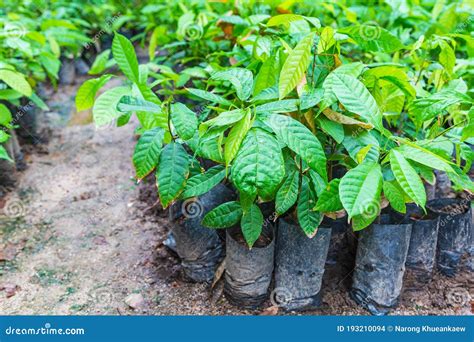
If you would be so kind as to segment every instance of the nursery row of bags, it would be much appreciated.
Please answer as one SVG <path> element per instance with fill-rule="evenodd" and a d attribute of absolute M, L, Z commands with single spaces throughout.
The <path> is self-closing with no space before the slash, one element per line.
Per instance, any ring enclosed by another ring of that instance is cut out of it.
<path fill-rule="evenodd" d="M 470 271 L 474 271 L 474 245 L 470 201 L 448 198 L 428 201 L 428 214 L 411 205 L 406 215 L 391 212 L 380 215 L 376 222 L 356 235 L 351 230 L 346 217 L 334 220 L 328 219 L 323 221 L 313 238 L 308 238 L 294 219 L 290 217 L 276 219 L 271 207 L 263 207 L 265 218 L 262 235 L 252 249 L 247 248 L 239 226 L 228 229 L 224 235 L 205 227 L 200 223 L 215 208 L 234 197 L 234 193 L 223 185 L 218 185 L 208 193 L 192 201 L 180 202 L 171 207 L 170 216 L 172 227 L 166 244 L 180 255 L 184 276 L 192 282 L 215 282 L 215 272 L 225 257 L 224 293 L 230 302 L 241 307 L 255 308 L 268 299 L 272 283 L 275 288 L 271 292 L 273 303 L 287 310 L 309 310 L 319 308 L 321 304 L 321 286 L 326 265 L 348 270 L 347 276 L 352 278 L 351 298 L 374 314 L 384 314 L 396 306 L 401 294 L 405 269 L 409 269 L 420 286 L 430 281 L 436 265 L 440 273 L 447 276 L 454 276 L 460 267 L 465 267 Z M 462 256 L 468 256 L 467 265 L 461 266 Z"/>

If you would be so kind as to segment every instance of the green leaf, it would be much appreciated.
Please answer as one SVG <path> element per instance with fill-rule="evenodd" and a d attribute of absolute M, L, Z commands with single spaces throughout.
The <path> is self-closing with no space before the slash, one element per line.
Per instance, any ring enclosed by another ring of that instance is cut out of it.
<path fill-rule="evenodd" d="M 3 159 L 13 163 L 14 162 L 8 154 L 6 150 L 3 146 L 0 145 L 0 160 Z"/>
<path fill-rule="evenodd" d="M 383 191 L 385 196 L 390 203 L 393 209 L 401 213 L 406 213 L 406 208 L 403 191 L 397 186 L 395 182 L 384 181 L 383 184 Z"/>
<path fill-rule="evenodd" d="M 106 49 L 98 55 L 97 56 L 94 61 L 88 73 L 91 75 L 94 75 L 102 73 L 103 71 L 107 69 L 108 65 L 107 64 L 109 60 L 111 50 L 110 49 Z"/>
<path fill-rule="evenodd" d="M 136 145 L 133 156 L 133 163 L 135 168 L 137 180 L 141 180 L 151 172 L 152 172 L 158 163 L 165 132 L 162 128 L 157 127 L 143 133 Z"/>
<path fill-rule="evenodd" d="M 194 136 L 197 131 L 198 125 L 198 120 L 196 114 L 188 108 L 188 107 L 181 103 L 176 103 L 171 105 L 171 119 L 174 126 L 179 136 L 184 140 L 190 139 Z"/>
<path fill-rule="evenodd" d="M 296 202 L 298 197 L 299 179 L 299 171 L 293 171 L 285 180 L 279 189 L 276 195 L 275 208 L 277 214 L 281 215 L 288 211 Z"/>
<path fill-rule="evenodd" d="M 122 97 L 130 93 L 130 89 L 127 87 L 117 87 L 108 90 L 99 96 L 95 102 L 92 111 L 95 124 L 98 127 L 105 125 L 118 118 L 123 114 L 117 108 L 118 104 Z"/>
<path fill-rule="evenodd" d="M 376 210 L 372 211 L 374 212 L 370 211 L 369 213 L 353 217 L 351 223 L 353 231 L 359 231 L 367 227 L 372 223 L 374 222 L 377 217 L 379 217 L 379 212 Z"/>
<path fill-rule="evenodd" d="M 336 102 L 337 98 L 335 94 L 333 89 L 334 85 L 334 81 L 336 81 L 338 75 L 347 75 L 351 76 L 355 78 L 359 77 L 365 66 L 365 65 L 359 62 L 355 62 L 353 63 L 343 64 L 331 72 L 325 79 L 323 83 L 323 87 L 324 93 L 323 100 L 320 106 L 322 110 L 326 108 Z"/>
<path fill-rule="evenodd" d="M 284 113 L 293 112 L 298 110 L 299 100 L 293 99 L 285 99 L 287 100 L 282 100 L 271 102 L 257 106 L 255 110 L 257 114 L 262 113 Z"/>
<path fill-rule="evenodd" d="M 294 14 L 279 14 L 281 15 L 277 15 L 270 18 L 266 25 L 269 27 L 277 26 L 282 25 L 289 27 L 290 23 L 296 21 L 304 20 L 304 18 L 302 15 Z"/>
<path fill-rule="evenodd" d="M 224 153 L 224 157 L 226 165 L 230 165 L 237 154 L 242 143 L 247 133 L 252 126 L 252 121 L 250 113 L 248 113 L 235 125 L 231 129 L 228 134 L 225 142 Z"/>
<path fill-rule="evenodd" d="M 382 127 L 382 116 L 375 100 L 365 86 L 356 78 L 350 75 L 340 74 L 342 75 L 336 73 L 332 82 L 332 89 L 337 98 L 345 107 L 349 111 L 358 114 L 379 129 Z"/>
<path fill-rule="evenodd" d="M 193 95 L 205 100 L 209 101 L 213 103 L 221 104 L 226 106 L 230 106 L 233 104 L 232 103 L 221 96 L 210 92 L 192 88 L 186 88 L 187 91 Z"/>
<path fill-rule="evenodd" d="M 352 37 L 361 48 L 363 50 L 375 52 L 392 53 L 405 47 L 398 38 L 385 29 L 375 24 L 363 24 L 361 25 L 357 25 L 344 28 L 337 30 L 341 33 L 345 33 Z"/>
<path fill-rule="evenodd" d="M 335 212 L 344 208 L 339 198 L 339 189 L 340 179 L 333 179 L 327 186 L 321 194 L 320 194 L 315 207 L 313 209 L 322 212 Z"/>
<path fill-rule="evenodd" d="M 281 70 L 279 81 L 279 99 L 283 99 L 288 94 L 298 85 L 306 72 L 310 62 L 311 50 L 314 38 L 314 33 L 311 33 L 299 42 L 287 58 Z"/>
<path fill-rule="evenodd" d="M 203 123 L 204 125 L 209 126 L 227 126 L 239 121 L 246 115 L 250 116 L 250 115 L 247 110 L 239 109 L 235 109 L 237 110 L 228 111 L 220 113 L 218 116 Z"/>
<path fill-rule="evenodd" d="M 299 224 L 303 230 L 306 235 L 310 238 L 314 237 L 321 222 L 323 217 L 320 213 L 312 210 L 315 205 L 316 201 L 315 196 L 312 190 L 311 191 L 310 183 L 306 176 L 303 176 L 302 180 L 301 189 L 299 195 L 297 206 L 297 215 Z"/>
<path fill-rule="evenodd" d="M 211 75 L 211 80 L 227 81 L 231 83 L 235 89 L 238 96 L 240 100 L 245 101 L 249 98 L 252 93 L 253 87 L 253 75 L 251 71 L 243 68 L 234 68 L 226 70 L 217 72 Z"/>
<path fill-rule="evenodd" d="M 12 116 L 10 111 L 4 104 L 0 103 L 0 125 L 2 126 L 9 127 L 12 120 Z"/>
<path fill-rule="evenodd" d="M 187 182 L 182 194 L 181 193 L 181 198 L 185 199 L 186 198 L 199 196 L 206 193 L 218 184 L 224 179 L 225 175 L 225 168 L 219 165 L 209 169 L 204 173 L 196 175 L 190 178 Z"/>
<path fill-rule="evenodd" d="M 332 121 L 328 119 L 324 116 L 319 116 L 318 119 L 317 119 L 323 131 L 330 135 L 337 143 L 341 143 L 344 139 L 344 130 L 343 126 L 339 123 Z"/>
<path fill-rule="evenodd" d="M 256 95 L 265 89 L 272 87 L 277 83 L 279 67 L 275 57 L 277 56 L 273 55 L 268 58 L 263 63 L 257 75 L 255 80 L 255 84 L 253 94 Z"/>
<path fill-rule="evenodd" d="M 300 156 L 310 167 L 321 175 L 323 179 L 327 179 L 326 162 L 326 157 L 322 146 L 319 141 L 308 128 L 301 123 L 288 116 L 282 115 L 274 114 L 269 116 L 266 123 L 270 126 L 277 136 L 279 140 L 286 144 L 289 148 Z"/>
<path fill-rule="evenodd" d="M 282 180 L 285 173 L 283 157 L 277 140 L 270 134 L 259 128 L 253 128 L 247 134 L 235 159 L 231 169 L 233 182 L 239 191 L 250 195 L 257 194 L 266 199 L 271 199 L 273 194 Z"/>
<path fill-rule="evenodd" d="M 350 218 L 360 215 L 369 215 L 380 207 L 380 196 L 382 188 L 382 174 L 380 165 L 374 162 L 364 162 L 353 169 L 349 170 L 340 181 L 339 190 L 339 197 Z"/>
<path fill-rule="evenodd" d="M 415 144 L 411 143 L 410 145 L 405 144 L 396 149 L 401 152 L 404 157 L 429 167 L 435 169 L 447 172 L 453 172 L 452 168 L 446 160 L 432 152 L 426 149 Z"/>
<path fill-rule="evenodd" d="M 252 247 L 259 237 L 262 231 L 263 222 L 264 220 L 262 212 L 256 204 L 252 204 L 249 209 L 249 210 L 244 212 L 242 216 L 241 223 L 241 227 L 243 235 L 250 249 Z"/>
<path fill-rule="evenodd" d="M 231 227 L 237 224 L 241 219 L 243 212 L 240 203 L 235 201 L 231 201 L 220 205 L 209 212 L 205 215 L 202 221 L 202 225 L 211 228 L 226 228 Z"/>
<path fill-rule="evenodd" d="M 32 95 L 32 89 L 30 85 L 27 81 L 24 75 L 14 71 L 6 69 L 0 69 L 0 80 L 7 84 L 10 87 L 23 95 L 28 97 Z"/>
<path fill-rule="evenodd" d="M 360 132 L 356 131 L 359 135 L 355 135 L 354 132 L 348 132 L 345 137 L 342 143 L 345 148 L 353 160 L 358 163 L 358 158 L 359 152 L 368 146 L 371 146 L 365 154 L 364 160 L 369 161 L 378 162 L 380 154 L 379 149 L 379 143 L 377 139 L 370 132 L 364 131 Z"/>
<path fill-rule="evenodd" d="M 95 97 L 98 91 L 111 79 L 112 75 L 107 74 L 100 77 L 101 78 L 86 80 L 80 87 L 77 92 L 75 101 L 77 110 L 79 112 L 91 108 L 94 104 Z"/>
<path fill-rule="evenodd" d="M 128 79 L 135 83 L 139 83 L 139 73 L 138 62 L 133 45 L 126 37 L 120 34 L 116 33 L 115 34 L 112 45 L 113 58 L 117 63 L 119 67 Z"/>
<path fill-rule="evenodd" d="M 394 149 L 390 150 L 390 160 L 391 168 L 396 179 L 402 188 L 405 193 L 416 203 L 422 207 L 424 207 L 426 203 L 426 194 L 424 186 L 419 176 L 415 170 L 403 156 L 402 154 Z"/>
<path fill-rule="evenodd" d="M 152 102 L 145 100 L 140 99 L 135 97 L 126 95 L 122 97 L 117 105 L 118 110 L 125 113 L 130 112 L 135 112 L 133 111 L 140 112 L 155 113 L 159 114 L 162 113 L 162 108 L 158 105 Z"/>
<path fill-rule="evenodd" d="M 170 203 L 176 199 L 184 188 L 189 171 L 189 157 L 184 148 L 180 144 L 172 142 L 163 149 L 160 156 L 157 171 L 157 181 L 158 191 L 161 203 L 164 208 L 168 207 Z"/>

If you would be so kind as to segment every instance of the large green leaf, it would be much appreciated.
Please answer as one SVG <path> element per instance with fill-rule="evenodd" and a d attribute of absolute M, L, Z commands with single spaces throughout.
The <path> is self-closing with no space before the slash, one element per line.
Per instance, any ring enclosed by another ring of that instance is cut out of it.
<path fill-rule="evenodd" d="M 269 133 L 259 128 L 253 128 L 248 132 L 234 161 L 231 169 L 233 182 L 239 191 L 250 195 L 257 194 L 266 199 L 271 199 L 273 194 L 282 180 L 285 173 L 283 157 L 277 140 Z"/>
<path fill-rule="evenodd" d="M 231 227 L 237 224 L 241 219 L 243 212 L 240 203 L 235 201 L 231 201 L 220 205 L 209 212 L 205 215 L 202 221 L 203 225 L 210 228 L 226 228 Z"/>
<path fill-rule="evenodd" d="M 323 83 L 323 87 L 324 93 L 322 102 L 320 106 L 322 110 L 326 108 L 336 102 L 337 98 L 333 90 L 334 82 L 338 75 L 348 75 L 352 76 L 356 78 L 361 74 L 365 66 L 359 62 L 355 62 L 353 63 L 343 64 L 331 72 L 325 79 Z"/>
<path fill-rule="evenodd" d="M 111 51 L 110 49 L 107 49 L 98 54 L 93 63 L 88 73 L 91 75 L 94 75 L 102 73 L 107 67 Z"/>
<path fill-rule="evenodd" d="M 163 208 L 165 208 L 176 199 L 184 188 L 189 171 L 189 157 L 184 148 L 180 144 L 172 142 L 166 146 L 161 153 L 157 170 L 157 183 L 160 200 Z"/>
<path fill-rule="evenodd" d="M 133 162 L 136 172 L 136 177 L 138 180 L 142 179 L 150 173 L 155 168 L 158 163 L 163 141 L 165 131 L 161 128 L 157 127 L 143 133 L 136 145 L 133 157 Z"/>
<path fill-rule="evenodd" d="M 252 93 L 253 87 L 253 75 L 251 71 L 243 68 L 234 68 L 226 70 L 217 72 L 211 75 L 211 79 L 214 80 L 227 81 L 231 83 L 235 89 L 238 97 L 243 101 L 248 99 Z"/>
<path fill-rule="evenodd" d="M 235 109 L 237 110 L 228 111 L 220 113 L 219 115 L 205 122 L 204 125 L 209 126 L 225 126 L 230 125 L 241 120 L 245 115 L 249 115 L 250 116 L 249 112 L 247 110 L 239 109 Z"/>
<path fill-rule="evenodd" d="M 257 114 L 262 113 L 285 113 L 297 111 L 298 109 L 299 104 L 299 100 L 291 99 L 285 99 L 287 100 L 282 100 L 271 102 L 257 106 L 255 109 Z"/>
<path fill-rule="evenodd" d="M 279 98 L 282 99 L 294 89 L 299 84 L 308 68 L 310 62 L 311 50 L 314 38 L 314 33 L 311 33 L 301 40 L 286 59 L 281 71 L 279 81 Z"/>
<path fill-rule="evenodd" d="M 323 217 L 321 213 L 313 211 L 313 207 L 315 206 L 316 200 L 315 196 L 312 190 L 311 191 L 310 183 L 306 176 L 303 176 L 302 180 L 301 189 L 299 195 L 297 206 L 297 215 L 299 224 L 307 236 L 310 238 L 314 237 L 321 222 Z"/>
<path fill-rule="evenodd" d="M 198 120 L 196 114 L 188 108 L 188 107 L 181 103 L 175 103 L 171 105 L 171 119 L 174 126 L 178 134 L 183 140 L 187 140 L 192 138 L 195 134 L 197 130 L 198 124 Z"/>
<path fill-rule="evenodd" d="M 327 179 L 326 162 L 326 157 L 322 145 L 313 133 L 301 123 L 288 116 L 282 115 L 274 114 L 269 116 L 266 123 L 270 126 L 277 136 L 280 141 L 287 145 L 290 149 L 296 153 L 313 169 L 317 172 L 325 179 Z"/>
<path fill-rule="evenodd" d="M 314 209 L 321 212 L 334 212 L 343 209 L 343 206 L 340 200 L 339 195 L 339 189 L 340 179 L 333 179 L 319 196 Z"/>
<path fill-rule="evenodd" d="M 403 191 L 401 190 L 395 182 L 384 181 L 383 184 L 383 191 L 385 196 L 394 210 L 395 210 L 402 213 L 406 213 L 406 208 Z"/>
<path fill-rule="evenodd" d="M 243 212 L 241 223 L 241 227 L 243 235 L 249 247 L 249 248 L 253 248 L 252 247 L 259 237 L 262 231 L 263 222 L 264 220 L 262 212 L 256 204 L 252 204 L 248 210 Z"/>
<path fill-rule="evenodd" d="M 125 113 L 128 112 L 135 112 L 133 111 L 139 112 L 154 113 L 158 114 L 162 113 L 162 107 L 152 102 L 127 95 L 122 97 L 117 105 L 117 109 L 121 112 Z"/>
<path fill-rule="evenodd" d="M 95 124 L 99 127 L 107 124 L 121 116 L 123 113 L 118 110 L 117 107 L 122 97 L 130 93 L 130 88 L 123 86 L 125 87 L 118 87 L 108 90 L 99 96 L 95 102 L 92 111 Z"/>
<path fill-rule="evenodd" d="M 9 127 L 12 120 L 12 115 L 8 107 L 1 103 L 0 104 L 0 125 L 2 126 Z"/>
<path fill-rule="evenodd" d="M 221 96 L 210 92 L 198 89 L 191 88 L 187 88 L 187 91 L 193 95 L 205 100 L 207 100 L 211 102 L 221 104 L 226 106 L 230 106 L 233 104 L 232 103 Z"/>
<path fill-rule="evenodd" d="M 352 37 L 361 48 L 368 51 L 377 52 L 392 53 L 403 48 L 404 46 L 398 38 L 385 29 L 375 24 L 369 23 L 371 24 L 365 24 L 352 26 L 338 30 L 342 33 L 345 33 Z"/>
<path fill-rule="evenodd" d="M 447 172 L 453 172 L 452 168 L 446 160 L 432 152 L 424 148 L 411 143 L 410 145 L 406 144 L 402 145 L 397 149 L 402 153 L 405 158 L 409 159 L 431 168 Z"/>
<path fill-rule="evenodd" d="M 2 81 L 10 87 L 16 91 L 27 97 L 31 96 L 33 92 L 31 86 L 27 81 L 24 75 L 15 71 L 6 69 L 0 69 L 0 81 Z"/>
<path fill-rule="evenodd" d="M 348 214 L 349 218 L 360 215 L 371 215 L 372 213 L 380 208 L 380 196 L 382 188 L 382 174 L 380 165 L 375 162 L 364 162 L 353 169 L 349 170 L 340 181 L 339 188 L 339 196 L 342 203 Z"/>
<path fill-rule="evenodd" d="M 130 81 L 137 83 L 139 83 L 139 74 L 138 61 L 132 43 L 124 36 L 120 34 L 116 33 L 113 40 L 112 47 L 113 57 L 121 70 Z"/>
<path fill-rule="evenodd" d="M 254 96 L 258 94 L 265 89 L 272 87 L 277 83 L 278 78 L 279 66 L 277 62 L 276 55 L 273 55 L 268 58 L 265 61 L 262 65 L 255 79 L 255 84 L 253 92 Z"/>
<path fill-rule="evenodd" d="M 399 151 L 392 149 L 390 152 L 390 160 L 391 168 L 396 179 L 402 188 L 405 193 L 416 203 L 421 206 L 424 207 L 426 203 L 426 194 L 425 189 L 423 183 L 421 179 L 415 170 Z"/>
<path fill-rule="evenodd" d="M 209 191 L 223 180 L 225 176 L 225 168 L 219 165 L 211 168 L 204 173 L 196 175 L 190 178 L 187 182 L 182 194 L 181 193 L 181 198 L 185 199 L 186 198 L 199 196 Z"/>
<path fill-rule="evenodd" d="M 224 153 L 224 157 L 226 165 L 230 165 L 233 160 L 237 154 L 242 143 L 247 133 L 252 125 L 252 121 L 250 113 L 247 113 L 239 122 L 232 127 L 227 136 L 225 142 Z"/>
<path fill-rule="evenodd" d="M 281 215 L 288 211 L 296 202 L 298 197 L 299 181 L 299 171 L 294 171 L 288 175 L 276 194 L 275 206 L 276 214 Z"/>
<path fill-rule="evenodd" d="M 107 74 L 95 79 L 91 79 L 84 82 L 77 91 L 75 100 L 77 111 L 81 111 L 86 110 L 92 107 L 94 103 L 95 97 L 97 93 L 110 79 L 112 75 Z"/>
<path fill-rule="evenodd" d="M 380 111 L 374 98 L 363 84 L 356 78 L 350 75 L 334 73 L 334 77 L 332 85 L 332 89 L 337 98 L 345 107 L 349 111 L 358 114 L 379 129 L 382 127 L 382 116 Z"/>

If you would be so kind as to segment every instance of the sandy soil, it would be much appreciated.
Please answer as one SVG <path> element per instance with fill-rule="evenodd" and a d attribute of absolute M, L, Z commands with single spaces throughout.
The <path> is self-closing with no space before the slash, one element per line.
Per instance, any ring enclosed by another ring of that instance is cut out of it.
<path fill-rule="evenodd" d="M 51 112 L 45 114 L 45 120 L 54 127 L 47 145 L 37 146 L 27 157 L 28 168 L 21 174 L 18 187 L 0 202 L 0 271 L 0 314 L 121 314 L 140 314 L 163 315 L 190 314 L 228 315 L 241 314 L 278 314 L 278 310 L 268 302 L 258 311 L 244 311 L 231 306 L 221 295 L 221 285 L 212 292 L 208 285 L 186 283 L 181 279 L 179 259 L 162 244 L 169 228 L 165 213 L 157 206 L 153 178 L 137 186 L 131 179 L 133 174 L 130 158 L 134 147 L 133 125 L 97 130 L 90 123 L 90 113 L 74 114 L 73 97 L 76 86 L 72 86 L 50 95 Z M 474 282 L 472 273 L 462 272 L 458 277 L 449 279 L 437 274 L 429 285 L 417 284 L 403 293 L 401 306 L 392 313 L 405 315 L 426 314 L 442 315 L 471 313 L 470 298 L 474 298 Z M 367 314 L 346 295 L 351 272 L 335 271 L 326 275 L 322 309 L 308 314 Z"/>

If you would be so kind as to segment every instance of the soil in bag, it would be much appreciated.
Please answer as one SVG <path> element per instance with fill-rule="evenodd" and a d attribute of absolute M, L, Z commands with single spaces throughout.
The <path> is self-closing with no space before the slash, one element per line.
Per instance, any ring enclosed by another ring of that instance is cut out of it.
<path fill-rule="evenodd" d="M 367 309 L 372 315 L 384 315 L 397 305 L 402 288 L 405 269 L 405 264 L 409 246 L 412 226 L 411 224 L 393 224 L 389 215 L 382 215 L 380 223 L 371 225 L 361 231 L 359 236 L 356 260 L 356 264 L 353 276 L 352 288 L 349 295 L 360 305 Z"/>
<path fill-rule="evenodd" d="M 315 309 L 321 307 L 321 288 L 329 246 L 331 239 L 331 228 L 328 226 L 321 225 L 313 238 L 307 237 L 300 226 L 284 219 L 279 219 L 277 229 L 275 260 L 275 288 L 272 292 L 272 302 L 287 311 L 299 311 Z"/>
<path fill-rule="evenodd" d="M 451 277 L 455 275 L 458 269 L 462 256 L 466 253 L 471 236 L 471 228 L 472 222 L 471 205 L 470 201 L 450 198 L 431 200 L 427 204 L 427 208 L 439 215 L 439 227 L 437 253 L 437 265 L 440 272 L 445 275 Z"/>
<path fill-rule="evenodd" d="M 172 232 L 175 243 L 175 250 L 180 258 L 183 269 L 183 274 L 186 280 L 198 282 L 208 282 L 212 281 L 216 269 L 224 257 L 224 253 L 223 242 L 220 238 L 216 230 L 210 229 L 201 225 L 202 219 L 206 213 L 221 204 L 230 201 L 234 198 L 234 194 L 230 189 L 223 185 L 219 184 L 209 192 L 195 199 L 189 199 L 181 202 L 177 202 L 170 210 L 170 218 L 172 222 Z"/>
<path fill-rule="evenodd" d="M 230 303 L 239 307 L 253 309 L 259 307 L 268 297 L 268 290 L 271 282 L 274 265 L 274 253 L 275 245 L 273 227 L 270 223 L 263 227 L 262 234 L 251 249 L 249 249 L 241 232 L 241 227 L 235 227 L 231 228 L 226 231 L 226 265 L 224 289 L 224 294 Z"/>

